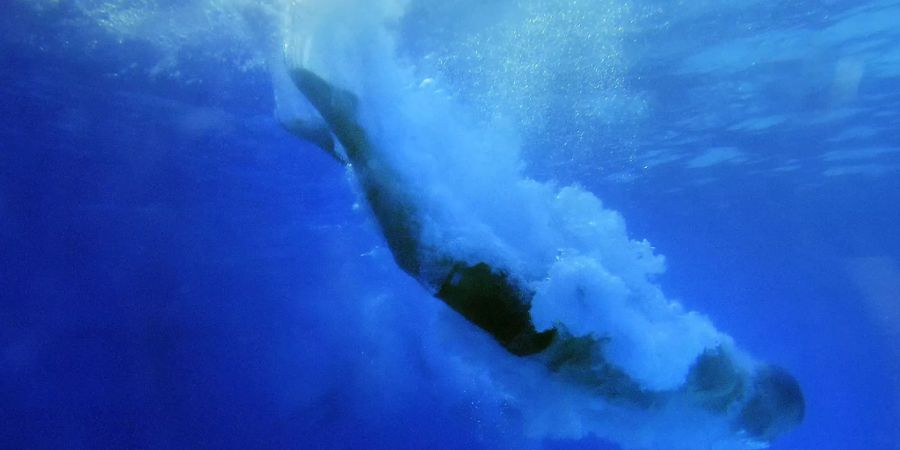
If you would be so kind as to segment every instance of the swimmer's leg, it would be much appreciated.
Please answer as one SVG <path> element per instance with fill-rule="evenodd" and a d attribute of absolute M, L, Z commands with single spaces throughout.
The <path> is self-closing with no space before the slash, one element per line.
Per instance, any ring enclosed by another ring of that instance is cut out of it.
<path fill-rule="evenodd" d="M 350 161 L 355 164 L 366 164 L 371 154 L 371 144 L 363 129 L 358 123 L 357 110 L 358 101 L 355 95 L 347 91 L 335 87 L 314 73 L 304 68 L 296 68 L 291 70 L 290 75 L 296 86 L 317 111 L 333 134 L 344 148 Z"/>
<path fill-rule="evenodd" d="M 397 264 L 406 272 L 416 278 L 420 278 L 422 266 L 420 259 L 420 226 L 415 204 L 404 189 L 396 183 L 396 177 L 385 164 L 373 164 L 372 159 L 377 157 L 369 140 L 357 117 L 357 97 L 351 93 L 335 87 L 314 73 L 304 68 L 291 69 L 290 75 L 296 86 L 322 119 L 330 132 L 337 140 L 346 154 L 346 161 L 351 163 L 369 204 L 380 226 Z"/>
<path fill-rule="evenodd" d="M 310 112 L 287 119 L 281 120 L 280 124 L 287 131 L 295 136 L 316 146 L 323 150 L 330 156 L 343 165 L 348 163 L 347 158 L 343 155 L 333 137 L 329 128 L 322 118 L 313 109 L 309 104 Z"/>

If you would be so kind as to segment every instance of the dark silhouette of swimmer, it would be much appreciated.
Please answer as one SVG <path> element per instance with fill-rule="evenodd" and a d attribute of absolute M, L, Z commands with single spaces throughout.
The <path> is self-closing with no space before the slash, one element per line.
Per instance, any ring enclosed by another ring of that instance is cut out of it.
<path fill-rule="evenodd" d="M 357 120 L 357 99 L 352 93 L 336 88 L 309 70 L 298 68 L 291 71 L 291 77 L 297 87 L 321 117 L 321 121 L 300 120 L 282 123 L 290 132 L 322 148 L 338 161 L 351 166 L 398 266 L 459 314 L 489 334 L 511 354 L 540 360 L 550 370 L 608 401 L 643 408 L 659 407 L 671 398 L 685 398 L 709 412 L 731 417 L 736 432 L 756 441 L 767 442 L 800 423 L 804 414 L 804 400 L 798 384 L 786 371 L 770 366 L 756 367 L 752 374 L 735 364 L 733 359 L 723 347 L 706 351 L 695 361 L 682 387 L 672 391 L 656 391 L 645 389 L 620 368 L 603 358 L 604 338 L 572 335 L 560 326 L 544 331 L 537 331 L 530 313 L 533 292 L 515 282 L 513 277 L 484 263 L 470 264 L 453 258 L 439 248 L 426 247 L 420 238 L 421 226 L 415 202 L 380 161 L 368 136 Z"/>

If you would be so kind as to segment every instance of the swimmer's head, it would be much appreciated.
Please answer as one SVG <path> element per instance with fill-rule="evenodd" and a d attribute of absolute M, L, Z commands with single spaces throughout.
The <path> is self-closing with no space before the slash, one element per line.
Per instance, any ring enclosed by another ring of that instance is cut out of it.
<path fill-rule="evenodd" d="M 749 396 L 737 417 L 737 427 L 749 438 L 756 441 L 770 442 L 778 436 L 796 427 L 803 419 L 805 411 L 805 404 L 802 392 L 796 379 L 783 369 L 772 366 L 762 366 L 756 372 L 751 381 Z"/>

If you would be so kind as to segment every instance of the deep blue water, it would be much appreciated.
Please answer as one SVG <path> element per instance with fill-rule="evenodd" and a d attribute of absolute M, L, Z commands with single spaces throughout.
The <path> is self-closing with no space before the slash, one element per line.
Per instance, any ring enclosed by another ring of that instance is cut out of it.
<path fill-rule="evenodd" d="M 161 50 L 132 36 L 119 41 L 84 24 L 64 22 L 82 12 L 64 6 L 38 13 L 28 3 L 12 1 L 0 11 L 0 245 L 0 448 L 619 448 L 595 435 L 576 440 L 525 436 L 519 416 L 479 382 L 454 377 L 458 356 L 441 350 L 435 323 L 459 320 L 394 265 L 379 233 L 344 171 L 326 155 L 282 131 L 275 119 L 269 76 L 262 71 L 243 71 L 183 48 L 177 77 L 148 74 Z M 776 449 L 900 449 L 900 208 L 900 141 L 892 131 L 900 125 L 900 32 L 877 21 L 900 17 L 898 5 L 800 1 L 723 7 L 703 1 L 656 29 L 639 21 L 623 46 L 629 64 L 624 83 L 645 102 L 639 117 L 599 129 L 618 150 L 566 159 L 555 152 L 526 152 L 534 177 L 580 183 L 622 214 L 632 236 L 648 239 L 667 259 L 667 272 L 658 280 L 668 295 L 705 314 L 750 352 L 787 368 L 799 379 L 807 401 L 805 422 L 771 446 Z M 649 19 L 658 23 L 677 8 L 646 2 L 634 5 L 662 9 Z M 838 84 L 845 69 L 860 74 L 849 94 Z"/>

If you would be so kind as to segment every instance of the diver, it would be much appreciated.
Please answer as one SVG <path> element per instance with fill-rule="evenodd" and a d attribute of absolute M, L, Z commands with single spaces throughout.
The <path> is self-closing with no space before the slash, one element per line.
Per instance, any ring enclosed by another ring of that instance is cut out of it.
<path fill-rule="evenodd" d="M 755 441 L 768 442 L 801 422 L 804 415 L 804 400 L 798 383 L 789 373 L 777 367 L 762 365 L 750 370 L 740 367 L 724 347 L 708 350 L 695 360 L 684 383 L 677 390 L 657 391 L 644 388 L 624 371 L 603 358 L 604 337 L 574 336 L 561 325 L 544 331 L 537 331 L 530 313 L 533 292 L 517 283 L 514 277 L 485 263 L 470 264 L 453 258 L 439 248 L 426 247 L 420 238 L 422 225 L 409 192 L 402 189 L 380 161 L 369 138 L 357 119 L 357 99 L 354 94 L 335 87 L 314 73 L 302 67 L 290 70 L 291 79 L 318 115 L 312 119 L 285 121 L 282 125 L 291 133 L 323 149 L 336 160 L 351 167 L 398 266 L 451 308 L 494 338 L 506 351 L 519 357 L 537 359 L 552 372 L 611 402 L 647 409 L 658 407 L 671 399 L 684 399 L 711 413 L 730 417 L 734 431 Z"/>

